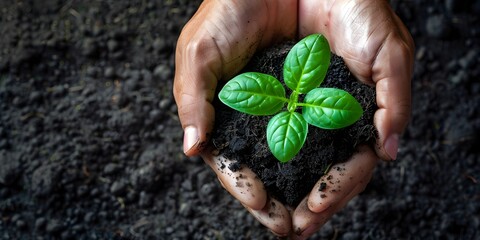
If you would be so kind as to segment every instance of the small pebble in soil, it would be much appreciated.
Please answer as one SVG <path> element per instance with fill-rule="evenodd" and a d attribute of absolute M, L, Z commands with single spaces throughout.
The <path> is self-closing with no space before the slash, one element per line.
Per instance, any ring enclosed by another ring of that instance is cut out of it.
<path fill-rule="evenodd" d="M 130 176 L 130 181 L 133 187 L 137 190 L 143 190 L 147 191 L 154 192 L 160 188 L 161 184 L 161 173 L 160 169 L 156 167 L 154 163 L 151 163 L 139 168 L 132 172 Z"/>
<path fill-rule="evenodd" d="M 150 207 L 153 201 L 153 196 L 150 194 L 144 191 L 142 191 L 141 193 L 140 191 L 139 204 L 140 206 L 144 208 L 146 208 Z"/>
<path fill-rule="evenodd" d="M 103 173 L 107 175 L 110 175 L 115 173 L 121 169 L 121 166 L 119 164 L 113 163 L 108 163 L 104 168 Z"/>
<path fill-rule="evenodd" d="M 110 188 L 110 192 L 116 196 L 123 196 L 126 192 L 127 184 L 122 180 L 118 180 L 114 182 L 113 183 Z"/>
<path fill-rule="evenodd" d="M 49 220 L 46 226 L 46 231 L 49 233 L 53 234 L 58 233 L 64 229 L 64 227 L 61 221 L 53 219 L 54 220 Z"/>
<path fill-rule="evenodd" d="M 163 81 L 164 80 L 168 80 L 170 79 L 172 75 L 172 71 L 171 71 L 170 67 L 164 64 L 161 64 L 156 67 L 155 68 L 153 72 L 153 76 L 157 77 L 158 79 Z"/>
<path fill-rule="evenodd" d="M 108 68 L 107 66 L 104 70 L 104 77 L 107 78 L 114 78 L 116 73 L 115 72 L 115 68 L 110 66 Z"/>
<path fill-rule="evenodd" d="M 437 14 L 438 15 L 433 15 L 427 18 L 426 25 L 426 30 L 429 36 L 433 37 L 434 38 L 444 38 L 450 36 L 452 30 L 450 25 L 451 25 L 447 18 L 443 15 Z"/>

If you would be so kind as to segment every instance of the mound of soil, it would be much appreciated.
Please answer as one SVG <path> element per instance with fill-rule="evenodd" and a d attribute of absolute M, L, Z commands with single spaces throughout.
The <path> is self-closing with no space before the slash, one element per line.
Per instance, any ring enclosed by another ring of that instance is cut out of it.
<path fill-rule="evenodd" d="M 114 1 L 2 0 L 0 4 L 0 161 L 0 239 L 276 239 L 263 227 L 234 199 L 221 187 L 211 170 L 198 158 L 187 159 L 182 152 L 182 132 L 172 94 L 175 43 L 182 27 L 199 6 L 201 0 L 118 0 Z M 480 4 L 476 1 L 426 0 L 406 1 L 392 0 L 391 4 L 412 33 L 417 47 L 415 68 L 412 85 L 413 101 L 412 118 L 400 145 L 397 162 L 380 163 L 366 190 L 331 219 L 312 239 L 478 239 L 480 235 L 480 154 L 478 146 L 480 131 L 480 34 Z"/>
<path fill-rule="evenodd" d="M 282 164 L 271 153 L 266 140 L 266 127 L 271 116 L 253 116 L 236 111 L 223 104 L 217 99 L 215 103 L 216 115 L 216 127 L 212 135 L 212 143 L 219 149 L 221 154 L 235 161 L 229 168 L 236 171 L 244 165 L 250 168 L 262 181 L 270 194 L 282 202 L 295 207 L 312 189 L 316 182 L 327 172 L 329 167 L 333 164 L 344 162 L 353 154 L 358 144 L 368 144 L 373 147 L 377 135 L 373 122 L 373 116 L 377 108 L 374 89 L 364 84 L 359 83 L 348 70 L 341 58 L 332 53 L 331 62 L 326 77 L 320 87 L 326 87 L 342 89 L 348 92 L 358 100 L 364 110 L 364 114 L 357 122 L 350 126 L 342 129 L 330 130 L 321 129 L 310 125 L 309 130 L 305 144 L 299 153 L 289 162 Z M 294 43 L 289 42 L 272 47 L 254 56 L 242 72 L 259 72 L 269 74 L 281 81 L 287 91 L 287 96 L 291 95 L 291 90 L 286 87 L 283 81 L 283 68 L 284 60 Z"/>

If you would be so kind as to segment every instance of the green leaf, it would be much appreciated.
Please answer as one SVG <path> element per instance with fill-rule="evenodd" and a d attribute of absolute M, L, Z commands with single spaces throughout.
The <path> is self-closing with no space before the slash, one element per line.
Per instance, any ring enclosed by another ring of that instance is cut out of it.
<path fill-rule="evenodd" d="M 329 129 L 333 129 L 342 128 L 351 125 L 359 119 L 363 113 L 363 110 L 360 104 L 354 97 L 344 90 L 332 88 L 317 88 L 306 94 L 304 101 L 306 103 L 298 104 L 304 107 L 303 108 L 302 112 L 306 121 L 311 124 L 320 128 Z"/>
<path fill-rule="evenodd" d="M 272 76 L 265 74 L 253 72 L 247 72 L 239 75 L 230 80 L 222 89 L 219 94 L 219 99 L 228 106 L 238 111 L 254 115 L 271 115 L 279 112 L 288 100 L 285 96 L 285 90 L 281 83 L 277 79 Z"/>
<path fill-rule="evenodd" d="M 308 124 L 300 113 L 294 112 L 281 112 L 273 117 L 269 122 L 267 129 L 267 140 L 270 150 L 277 159 L 282 162 L 286 162 L 292 159 L 300 150 L 305 142 L 308 131 Z"/>
<path fill-rule="evenodd" d="M 284 65 L 283 74 L 286 85 L 291 89 L 297 92 L 304 94 L 319 86 L 325 77 L 330 63 L 330 48 L 326 39 L 324 36 L 317 34 L 312 34 L 299 41 L 290 51 L 287 56 Z"/>

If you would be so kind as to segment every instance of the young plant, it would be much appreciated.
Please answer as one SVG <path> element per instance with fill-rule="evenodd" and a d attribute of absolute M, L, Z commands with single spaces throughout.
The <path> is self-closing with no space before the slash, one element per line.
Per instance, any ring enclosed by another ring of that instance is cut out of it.
<path fill-rule="evenodd" d="M 314 34 L 301 40 L 291 49 L 286 58 L 283 68 L 283 76 L 286 86 L 293 91 L 287 99 L 283 85 L 274 76 L 255 72 L 249 72 L 241 74 L 228 81 L 219 94 L 219 99 L 228 106 L 238 111 L 254 115 L 276 115 L 269 121 L 266 132 L 268 145 L 274 156 L 281 162 L 288 162 L 299 152 L 305 142 L 308 131 L 308 124 L 325 129 L 336 129 L 348 126 L 357 121 L 363 113 L 363 109 L 356 99 L 344 90 L 332 88 L 318 88 L 326 75 L 330 62 L 330 48 L 327 41 L 322 35 Z M 299 102 L 299 94 L 306 94 L 303 102 Z M 286 110 L 282 111 L 286 105 Z"/>

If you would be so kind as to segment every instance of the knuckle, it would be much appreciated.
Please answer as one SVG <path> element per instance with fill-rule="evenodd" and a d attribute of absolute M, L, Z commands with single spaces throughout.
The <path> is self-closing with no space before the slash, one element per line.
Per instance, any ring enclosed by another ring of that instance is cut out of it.
<path fill-rule="evenodd" d="M 187 58 L 187 60 L 191 60 L 195 61 L 196 64 L 207 64 L 215 59 L 216 57 L 214 53 L 215 51 L 215 43 L 209 38 L 198 38 L 190 41 L 186 44 L 183 47 L 184 54 Z"/>

